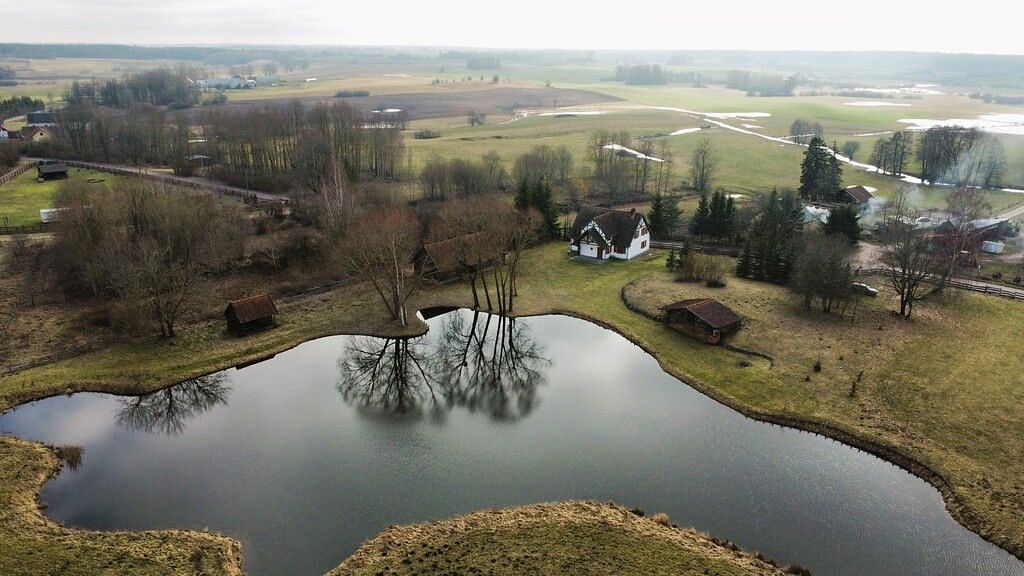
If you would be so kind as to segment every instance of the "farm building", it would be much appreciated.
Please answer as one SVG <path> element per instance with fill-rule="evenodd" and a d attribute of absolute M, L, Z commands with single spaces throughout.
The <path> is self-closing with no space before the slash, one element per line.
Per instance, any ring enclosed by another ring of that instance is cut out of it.
<path fill-rule="evenodd" d="M 277 309 L 269 294 L 264 293 L 230 302 L 224 312 L 227 323 L 228 329 L 236 334 L 240 335 L 250 331 L 274 325 Z"/>
<path fill-rule="evenodd" d="M 45 126 L 26 126 L 21 132 L 20 137 L 23 141 L 30 142 L 41 142 L 51 140 L 53 137 L 53 133 L 51 129 Z"/>
<path fill-rule="evenodd" d="M 664 320 L 669 327 L 698 338 L 710 344 L 719 344 L 723 338 L 737 331 L 742 323 L 742 318 L 726 306 L 716 300 L 708 298 L 697 298 L 678 301 L 661 308 L 665 314 Z"/>
<path fill-rule="evenodd" d="M 37 167 L 37 175 L 39 181 L 62 179 L 68 178 L 68 168 L 66 164 L 62 162 L 52 161 L 41 161 Z"/>
<path fill-rule="evenodd" d="M 612 258 L 629 260 L 648 252 L 650 248 L 650 235 L 645 218 L 635 210 L 623 211 L 591 207 L 581 207 L 570 232 L 570 255 L 603 261 Z"/>
<path fill-rule="evenodd" d="M 838 196 L 838 202 L 851 203 L 859 205 L 866 204 L 875 198 L 874 192 L 876 192 L 875 188 L 859 185 L 855 185 L 846 187 L 840 190 Z"/>
<path fill-rule="evenodd" d="M 473 269 L 482 269 L 501 263 L 504 258 L 504 251 L 484 233 L 478 232 L 436 242 L 425 244 L 414 258 L 414 268 L 416 273 L 427 278 L 442 281 L 456 278 Z"/>

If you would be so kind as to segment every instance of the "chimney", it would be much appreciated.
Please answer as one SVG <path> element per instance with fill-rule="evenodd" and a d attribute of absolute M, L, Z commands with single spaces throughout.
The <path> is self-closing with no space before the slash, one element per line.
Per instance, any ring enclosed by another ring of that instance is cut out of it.
<path fill-rule="evenodd" d="M 630 209 L 630 214 L 633 215 L 637 212 L 636 211 L 635 207 L 634 207 Z"/>

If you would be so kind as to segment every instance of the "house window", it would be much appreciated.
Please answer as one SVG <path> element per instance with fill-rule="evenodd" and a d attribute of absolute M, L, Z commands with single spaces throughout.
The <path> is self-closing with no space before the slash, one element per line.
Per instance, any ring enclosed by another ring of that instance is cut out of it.
<path fill-rule="evenodd" d="M 647 246 L 647 242 L 645 239 L 641 244 L 641 249 L 646 248 Z"/>

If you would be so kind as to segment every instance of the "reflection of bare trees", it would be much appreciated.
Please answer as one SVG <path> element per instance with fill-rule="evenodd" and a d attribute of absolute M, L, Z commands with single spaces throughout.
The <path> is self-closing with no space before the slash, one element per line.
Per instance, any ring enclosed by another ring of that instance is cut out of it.
<path fill-rule="evenodd" d="M 341 380 L 338 386 L 345 400 L 363 408 L 373 408 L 401 414 L 419 414 L 422 405 L 435 401 L 434 380 L 430 372 L 429 355 L 424 348 L 423 338 L 386 339 L 369 337 L 352 337 L 347 344 L 345 354 L 338 362 Z"/>
<path fill-rule="evenodd" d="M 542 350 L 532 339 L 526 326 L 509 317 L 474 312 L 468 325 L 462 314 L 451 314 L 443 325 L 434 363 L 450 402 L 473 411 L 483 410 L 496 419 L 515 419 L 526 416 L 536 405 L 536 387 L 544 381 L 543 370 L 549 363 Z"/>
<path fill-rule="evenodd" d="M 407 339 L 352 338 L 338 363 L 341 376 L 339 388 L 346 400 L 361 407 L 403 414 L 420 414 L 425 406 L 440 412 L 459 405 L 473 411 L 484 411 L 494 419 L 507 420 L 525 417 L 537 404 L 536 388 L 544 381 L 544 369 L 549 363 L 542 350 L 531 338 L 528 328 L 512 318 L 475 311 L 468 321 L 465 315 L 458 313 L 450 314 L 444 321 L 438 337 L 429 340 L 425 338 Z"/>
<path fill-rule="evenodd" d="M 117 416 L 117 422 L 125 427 L 146 432 L 159 431 L 173 436 L 183 432 L 187 421 L 218 405 L 226 405 L 230 387 L 223 384 L 226 377 L 224 373 L 217 373 L 186 381 L 180 384 L 147 395 L 123 399 L 121 409 Z"/>

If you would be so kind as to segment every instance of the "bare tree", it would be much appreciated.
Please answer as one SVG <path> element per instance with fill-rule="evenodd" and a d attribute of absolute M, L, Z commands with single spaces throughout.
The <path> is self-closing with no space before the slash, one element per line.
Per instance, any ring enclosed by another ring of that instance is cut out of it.
<path fill-rule="evenodd" d="M 899 298 L 899 311 L 902 317 L 910 317 L 915 302 L 922 300 L 930 293 L 927 282 L 935 260 L 935 251 L 931 242 L 922 234 L 917 231 L 913 223 L 916 213 L 909 204 L 908 192 L 904 187 L 884 211 L 881 238 L 883 251 L 881 259 L 891 286 Z"/>
<path fill-rule="evenodd" d="M 718 161 L 714 146 L 710 139 L 706 136 L 699 139 L 691 158 L 691 163 L 690 170 L 693 189 L 699 192 L 706 192 L 710 189 L 712 180 L 717 170 L 718 165 Z"/>
<path fill-rule="evenodd" d="M 945 232 L 937 236 L 936 243 L 939 252 L 936 257 L 939 280 L 936 289 L 942 291 L 947 285 L 948 281 L 954 274 L 958 261 L 976 237 L 976 232 L 973 227 L 973 222 L 981 217 L 991 209 L 980 189 L 961 185 L 946 196 L 947 209 L 949 217 L 942 227 Z"/>
<path fill-rule="evenodd" d="M 410 209 L 402 207 L 389 207 L 362 215 L 350 230 L 347 239 L 337 252 L 343 263 L 355 276 L 370 283 L 378 294 L 393 319 L 398 321 L 403 327 L 408 324 L 407 302 L 417 289 L 417 282 L 411 271 L 411 262 L 419 243 L 420 226 L 416 214 Z"/>

